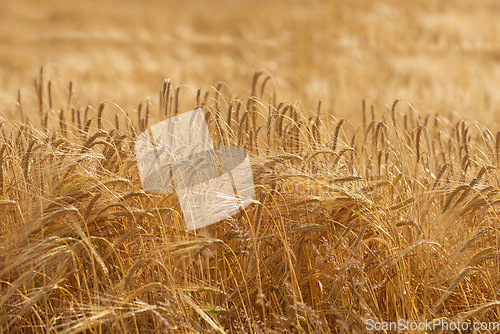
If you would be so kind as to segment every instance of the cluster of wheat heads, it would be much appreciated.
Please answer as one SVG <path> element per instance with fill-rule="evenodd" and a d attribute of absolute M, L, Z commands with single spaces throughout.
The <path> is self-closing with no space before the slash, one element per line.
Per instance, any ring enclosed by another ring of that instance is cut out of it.
<path fill-rule="evenodd" d="M 19 103 L 25 122 L 1 121 L 0 148 L 0 330 L 5 333 L 211 332 L 244 333 L 277 332 L 365 332 L 365 321 L 429 320 L 445 318 L 451 321 L 497 321 L 499 317 L 500 234 L 496 205 L 500 203 L 498 171 L 500 156 L 500 132 L 496 134 L 474 121 L 454 121 L 435 115 L 420 116 L 406 103 L 399 101 L 381 111 L 363 102 L 359 126 L 320 110 L 306 115 L 296 104 L 264 102 L 263 94 L 268 78 L 256 74 L 249 98 L 233 98 L 224 84 L 197 93 L 193 103 L 204 110 L 215 144 L 240 145 L 250 153 L 257 198 L 246 210 L 199 233 L 185 232 L 177 195 L 150 194 L 142 191 L 134 154 L 134 138 L 154 121 L 188 110 L 181 110 L 180 89 L 167 80 L 162 88 L 157 108 L 149 101 L 130 115 L 114 105 L 101 104 L 95 108 L 74 105 L 71 95 L 61 109 L 55 109 L 42 75 L 37 82 L 38 110 L 28 110 Z"/>

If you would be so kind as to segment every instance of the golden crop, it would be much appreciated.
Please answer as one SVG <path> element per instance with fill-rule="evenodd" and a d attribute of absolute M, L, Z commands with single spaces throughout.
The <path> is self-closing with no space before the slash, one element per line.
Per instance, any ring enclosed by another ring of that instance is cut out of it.
<path fill-rule="evenodd" d="M 43 3 L 0 2 L 0 13 L 9 13 L 0 21 L 1 55 L 0 188 L 0 333 L 224 332 L 229 333 L 293 332 L 328 333 L 366 332 L 367 321 L 499 321 L 500 237 L 499 202 L 500 131 L 495 130 L 498 85 L 494 76 L 498 40 L 495 3 L 421 1 L 414 4 L 392 1 L 376 4 L 366 1 L 226 3 L 225 10 L 197 1 L 100 2 L 94 1 L 71 3 L 52 0 Z M 255 185 L 255 202 L 235 216 L 195 232 L 186 232 L 177 196 L 154 194 L 143 191 L 137 169 L 133 140 L 158 121 L 197 107 L 204 111 L 214 144 L 241 146 L 249 152 Z M 33 87 L 26 87 L 42 65 Z"/>

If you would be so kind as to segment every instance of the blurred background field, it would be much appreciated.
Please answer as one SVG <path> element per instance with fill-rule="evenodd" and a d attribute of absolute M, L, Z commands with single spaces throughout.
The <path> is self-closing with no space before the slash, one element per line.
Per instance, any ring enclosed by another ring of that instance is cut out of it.
<path fill-rule="evenodd" d="M 497 125 L 500 102 L 500 3 L 496 1 L 420 1 L 416 2 L 359 0 L 355 1 L 226 1 L 120 1 L 2 0 L 0 4 L 0 109 L 10 119 L 18 116 L 10 113 L 20 87 L 26 103 L 33 99 L 33 80 L 43 65 L 47 77 L 66 89 L 68 80 L 72 80 L 81 103 L 95 105 L 103 101 L 112 102 L 130 110 L 150 96 L 156 104 L 158 90 L 165 78 L 171 78 L 176 85 L 185 85 L 195 94 L 199 87 L 216 86 L 221 80 L 230 86 L 234 95 L 249 94 L 253 72 L 264 71 L 273 77 L 269 92 L 275 90 L 283 101 L 300 102 L 305 110 L 315 110 L 319 98 L 329 112 L 341 117 L 358 118 L 362 98 L 379 105 L 389 105 L 396 99 L 404 99 L 421 111 L 448 115 L 455 112 L 459 116 Z"/>

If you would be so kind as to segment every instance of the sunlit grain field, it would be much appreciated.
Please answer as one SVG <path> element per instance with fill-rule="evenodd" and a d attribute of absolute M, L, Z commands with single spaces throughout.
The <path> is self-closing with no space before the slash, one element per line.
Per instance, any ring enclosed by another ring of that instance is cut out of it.
<path fill-rule="evenodd" d="M 0 333 L 181 333 L 204 332 L 235 333 L 365 333 L 369 323 L 390 321 L 491 323 L 500 321 L 500 237 L 499 202 L 500 131 L 496 128 L 499 101 L 498 69 L 499 25 L 495 19 L 500 9 L 494 2 L 422 2 L 404 5 L 398 2 L 262 2 L 210 5 L 200 2 L 81 2 L 69 4 L 54 0 L 43 2 L 0 2 L 0 125 Z M 201 230 L 187 231 L 177 195 L 144 192 L 138 175 L 134 139 L 157 122 L 198 107 L 204 112 L 214 144 L 245 147 L 250 156 L 256 196 L 253 204 L 233 216 Z M 493 325 L 481 332 L 499 332 Z"/>

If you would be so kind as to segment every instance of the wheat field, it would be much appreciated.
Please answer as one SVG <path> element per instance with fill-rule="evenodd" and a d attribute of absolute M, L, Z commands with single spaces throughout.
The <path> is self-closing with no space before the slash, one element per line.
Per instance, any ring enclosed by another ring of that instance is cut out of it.
<path fill-rule="evenodd" d="M 67 5 L 59 0 L 43 2 L 0 2 L 1 75 L 0 106 L 0 333 L 337 333 L 396 332 L 392 330 L 369 330 L 367 324 L 399 321 L 495 324 L 500 318 L 500 221 L 497 210 L 500 203 L 500 135 L 494 113 L 500 101 L 495 75 L 499 28 L 494 16 L 500 9 L 495 2 L 419 2 L 411 5 L 388 0 L 375 5 L 367 1 L 225 3 L 225 10 L 196 1 L 105 2 L 91 1 Z M 255 202 L 234 216 L 198 231 L 187 231 L 177 195 L 145 192 L 139 176 L 134 145 L 137 135 L 162 120 L 196 108 L 203 110 L 215 146 L 232 145 L 248 150 L 255 186 Z M 480 332 L 495 333 L 500 329 L 491 325 Z"/>

